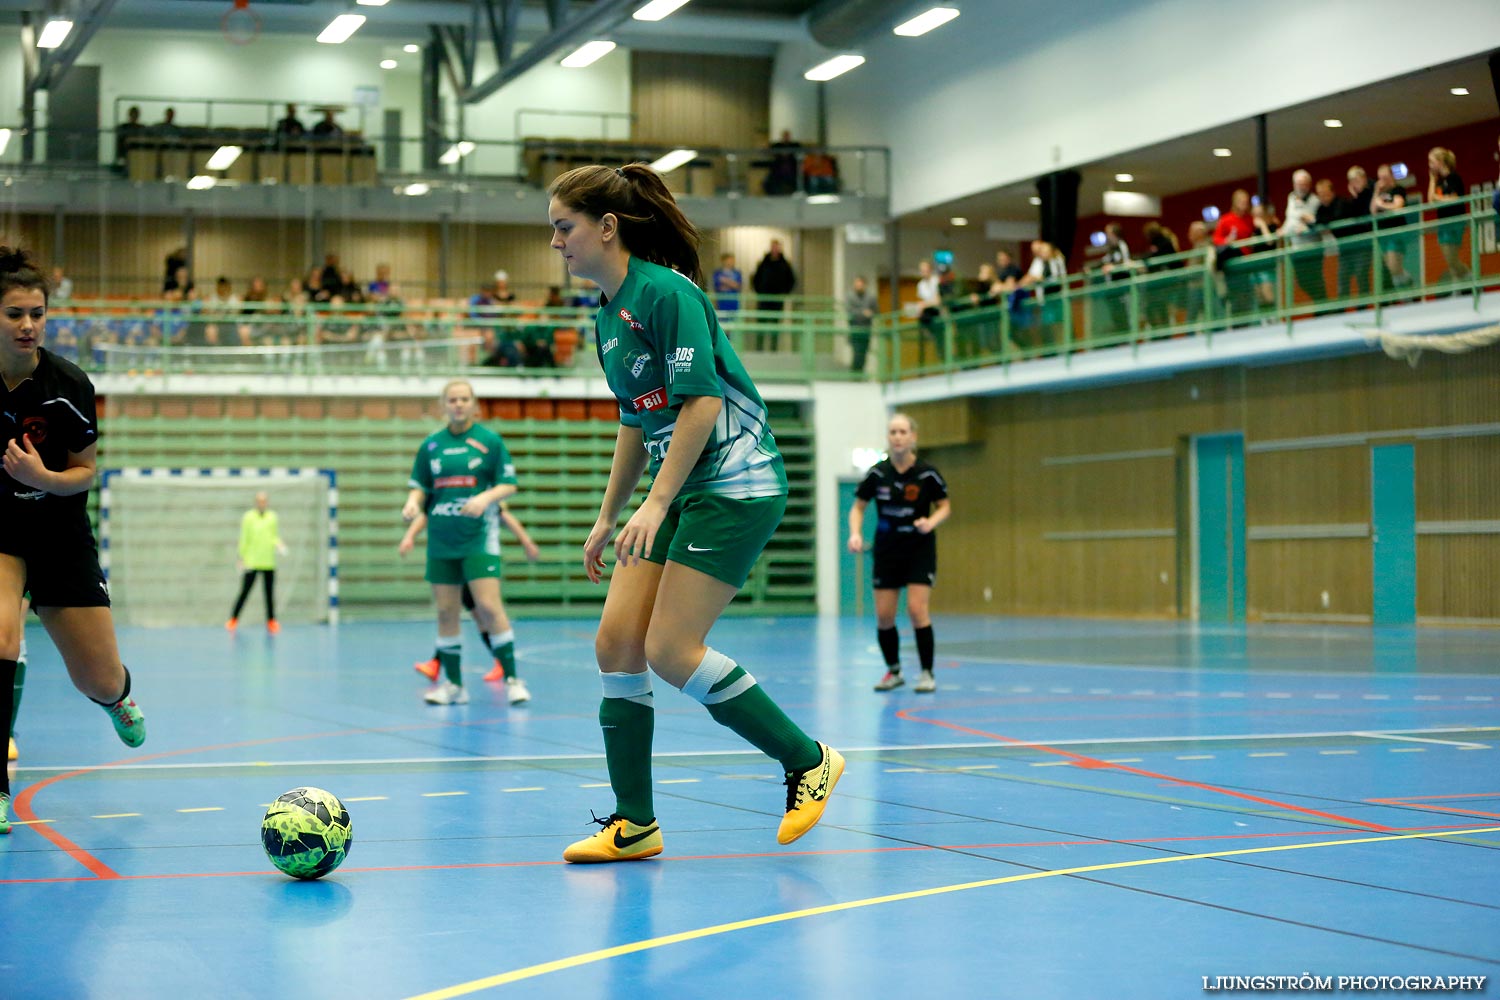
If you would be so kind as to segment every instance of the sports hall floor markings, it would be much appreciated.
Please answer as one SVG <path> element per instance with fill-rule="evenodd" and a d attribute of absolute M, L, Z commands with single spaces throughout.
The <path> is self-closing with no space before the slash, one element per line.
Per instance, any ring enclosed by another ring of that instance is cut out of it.
<path fill-rule="evenodd" d="M 623 956 L 738 931 L 852 910 L 959 892 L 1062 876 L 1075 877 L 1139 867 L 1174 863 L 1260 855 L 1286 851 L 1322 849 L 1352 845 L 1465 836 L 1500 832 L 1500 826 L 1436 832 L 1377 836 L 1299 844 L 1289 844 L 1182 855 L 1172 855 L 1061 869 L 1040 869 L 1019 874 L 862 899 L 730 922 L 593 951 L 415 995 L 407 1000 L 446 1000 L 541 976 Z M 1482 961 L 1489 959 L 1425 948 L 1429 952 Z M 1399 946 L 1406 943 L 1389 941 Z"/>

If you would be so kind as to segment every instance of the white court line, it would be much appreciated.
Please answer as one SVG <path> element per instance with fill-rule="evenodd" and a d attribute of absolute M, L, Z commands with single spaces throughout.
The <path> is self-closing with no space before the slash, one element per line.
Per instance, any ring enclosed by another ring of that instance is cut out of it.
<path fill-rule="evenodd" d="M 422 797 L 443 797 L 464 796 L 468 794 L 466 791 L 446 791 L 442 792 L 437 792 L 421 793 Z M 508 792 L 510 789 L 506 789 Z"/>
<path fill-rule="evenodd" d="M 1357 732 L 1350 735 L 1374 739 L 1386 739 L 1405 742 L 1437 744 L 1469 749 L 1480 748 L 1487 748 L 1487 745 L 1468 741 L 1447 740 L 1400 735 L 1384 732 Z"/>
<path fill-rule="evenodd" d="M 997 769 L 999 765 L 993 764 L 983 764 L 979 765 L 972 765 L 960 766 L 954 769 L 958 771 L 971 771 L 993 769 Z"/>
<path fill-rule="evenodd" d="M 1053 660 L 1021 659 L 945 653 L 945 658 L 962 663 L 971 663 L 988 665 L 1097 670 L 1120 670 L 1153 673 L 1171 672 L 1184 673 L 1190 672 L 1190 668 L 1177 664 L 1133 664 L 1102 662 L 1081 662 L 1063 659 Z M 1295 677 L 1315 677 L 1346 678 L 1348 674 L 1333 670 L 1310 670 L 1289 668 L 1261 667 L 1256 669 L 1256 674 Z M 1493 681 L 1493 675 L 1482 673 L 1452 673 L 1444 677 Z"/>
<path fill-rule="evenodd" d="M 662 779 L 657 781 L 657 784 L 664 785 L 684 783 L 699 783 L 700 779 L 696 778 L 681 778 L 679 779 Z"/>
<path fill-rule="evenodd" d="M 1253 752 L 1247 755 L 1253 758 L 1282 757 L 1289 756 L 1286 752 L 1275 751 L 1277 752 Z"/>
<path fill-rule="evenodd" d="M 545 787 L 541 786 L 529 786 L 525 787 L 516 787 L 502 788 L 501 791 L 505 793 L 514 793 L 535 792 L 546 791 Z M 467 793 L 458 793 L 462 795 Z"/>
<path fill-rule="evenodd" d="M 1174 759 L 1181 760 L 1200 760 L 1215 759 L 1215 755 L 1209 754 L 1197 754 L 1193 755 L 1179 755 Z"/>
<path fill-rule="evenodd" d="M 195 813 L 217 811 L 223 811 L 223 807 L 194 807 L 190 808 L 180 808 L 175 811 L 179 813 Z"/>
<path fill-rule="evenodd" d="M 565 762 L 599 762 L 605 759 L 603 754 L 544 755 L 513 755 L 274 761 L 211 761 L 199 763 L 91 764 L 18 768 L 21 775 L 82 771 L 97 775 L 110 773 L 183 769 L 298 768 L 363 767 L 420 764 L 459 764 Z M 1126 737 L 1082 737 L 1028 741 L 977 740 L 961 743 L 917 744 L 892 744 L 838 747 L 841 753 L 894 753 L 908 751 L 1004 749 L 1090 745 L 1108 746 L 1184 742 L 1267 741 L 1371 735 L 1366 731 L 1342 730 L 1286 733 L 1196 734 Z M 754 757 L 753 749 L 653 752 L 655 758 Z M 1488 732 L 1500 734 L 1500 726 L 1468 726 L 1407 729 L 1380 733 L 1388 738 L 1394 733 L 1427 734 Z"/>
<path fill-rule="evenodd" d="M 1359 752 L 1356 750 L 1323 750 L 1319 751 L 1319 755 L 1355 755 Z"/>
<path fill-rule="evenodd" d="M 342 799 L 343 802 L 355 802 L 378 801 L 388 800 L 388 796 L 379 796 L 347 797 Z"/>
<path fill-rule="evenodd" d="M 1387 749 L 1389 753 L 1411 753 L 1426 752 L 1426 749 L 1422 747 L 1395 747 Z"/>

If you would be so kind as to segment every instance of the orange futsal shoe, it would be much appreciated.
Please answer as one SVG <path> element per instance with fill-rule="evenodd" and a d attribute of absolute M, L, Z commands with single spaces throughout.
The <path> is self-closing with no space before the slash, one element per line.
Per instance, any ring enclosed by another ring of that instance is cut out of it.
<path fill-rule="evenodd" d="M 497 660 L 492 669 L 485 674 L 482 679 L 486 682 L 503 682 L 506 678 L 506 674 L 503 666 Z"/>
<path fill-rule="evenodd" d="M 431 659 L 414 663 L 413 667 L 415 671 L 421 674 L 430 681 L 436 681 L 439 673 L 440 663 L 436 656 Z"/>
<path fill-rule="evenodd" d="M 236 631 L 238 623 L 237 618 L 232 617 L 226 621 L 225 626 L 226 630 L 232 632 Z"/>
<path fill-rule="evenodd" d="M 279 634 L 281 628 L 278 621 L 274 619 L 272 619 L 267 622 L 267 630 L 269 634 L 274 635 Z"/>

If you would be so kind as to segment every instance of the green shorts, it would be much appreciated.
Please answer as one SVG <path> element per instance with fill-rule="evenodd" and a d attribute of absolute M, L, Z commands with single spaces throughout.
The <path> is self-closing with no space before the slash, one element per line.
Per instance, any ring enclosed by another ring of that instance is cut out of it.
<path fill-rule="evenodd" d="M 469 581 L 481 578 L 502 578 L 501 556 L 482 552 L 476 552 L 460 558 L 436 557 L 430 554 L 427 558 L 425 578 L 429 583 L 459 586 Z"/>
<path fill-rule="evenodd" d="M 743 586 L 755 562 L 780 523 L 787 504 L 787 495 L 744 499 L 733 498 L 710 494 L 679 496 L 672 504 L 655 537 L 648 561 L 664 565 L 668 560 L 690 567 L 738 588 Z"/>

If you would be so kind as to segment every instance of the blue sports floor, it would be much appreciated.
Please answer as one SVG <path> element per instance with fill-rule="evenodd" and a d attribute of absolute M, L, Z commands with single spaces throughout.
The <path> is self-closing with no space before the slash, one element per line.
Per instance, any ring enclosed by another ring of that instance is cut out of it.
<path fill-rule="evenodd" d="M 140 752 L 121 747 L 102 713 L 72 690 L 44 633 L 31 631 L 32 664 L 21 712 L 12 835 L 0 839 L 0 997 L 35 1000 L 146 995 L 185 1000 L 298 996 L 376 1000 L 449 997 L 788 998 L 1201 998 L 1218 976 L 1486 976 L 1484 996 L 1500 992 L 1500 631 L 1275 626 L 1221 629 L 1175 624 L 945 617 L 937 621 L 939 692 L 872 692 L 882 668 L 869 621 L 726 619 L 710 641 L 745 664 L 808 732 L 845 752 L 849 767 L 819 827 L 788 849 L 773 836 L 785 800 L 780 773 L 685 697 L 657 681 L 656 802 L 667 851 L 654 861 L 608 866 L 565 866 L 559 852 L 609 809 L 589 621 L 517 621 L 518 649 L 534 701 L 516 710 L 478 676 L 489 664 L 468 630 L 469 706 L 427 707 L 411 662 L 430 654 L 431 623 L 358 623 L 264 635 L 248 621 L 237 638 L 215 630 L 127 631 L 121 637 L 150 733 Z M 337 793 L 353 813 L 354 845 L 346 865 L 319 883 L 297 883 L 273 871 L 258 845 L 259 819 L 273 797 L 302 784 Z"/>

